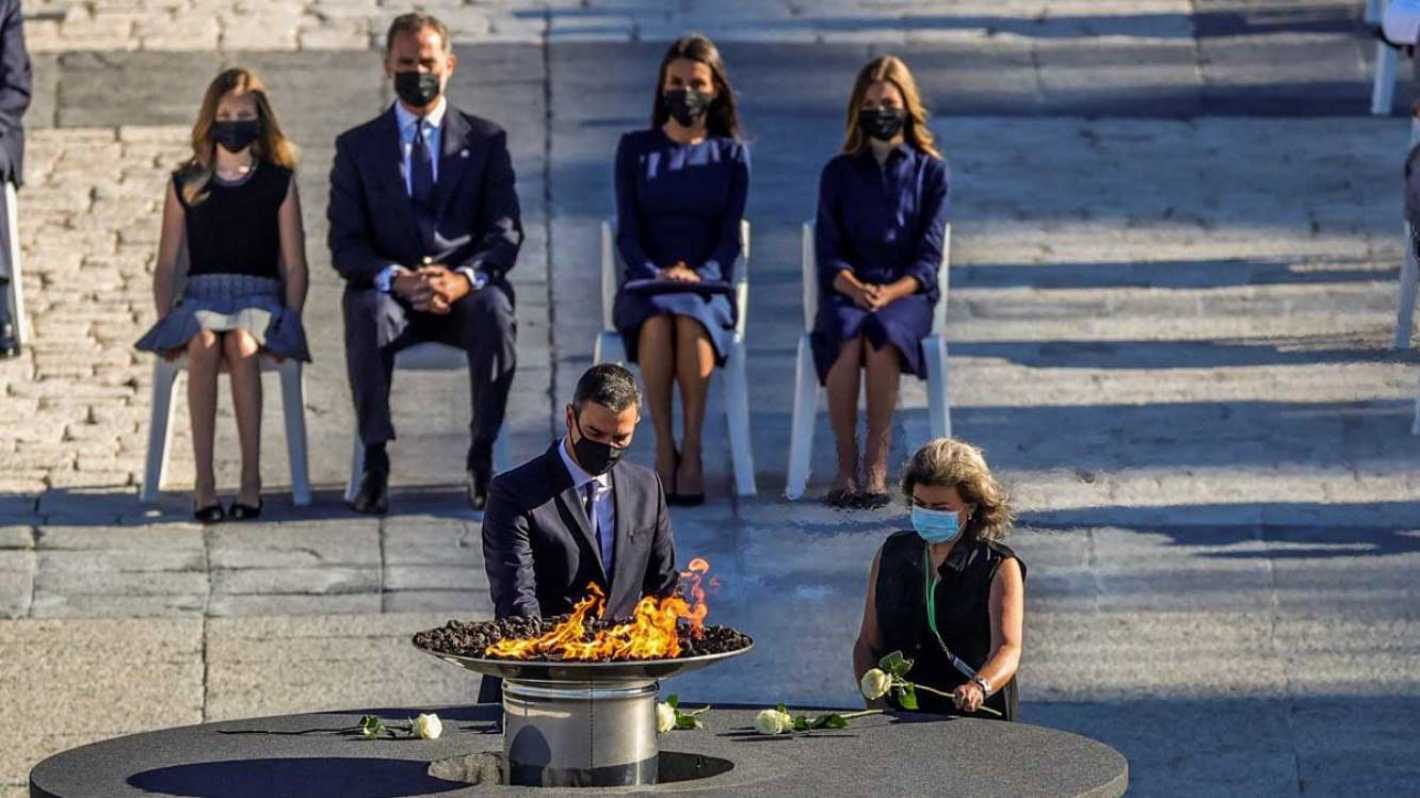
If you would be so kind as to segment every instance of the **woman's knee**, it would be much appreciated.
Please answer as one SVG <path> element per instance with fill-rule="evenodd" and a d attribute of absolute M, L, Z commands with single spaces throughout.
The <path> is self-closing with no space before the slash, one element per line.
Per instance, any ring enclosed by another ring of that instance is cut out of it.
<path fill-rule="evenodd" d="M 225 333 L 222 337 L 222 347 L 226 357 L 231 362 L 247 360 L 256 357 L 259 351 L 259 345 L 253 336 L 245 330 L 238 329 Z"/>
<path fill-rule="evenodd" d="M 221 343 L 217 334 L 208 330 L 201 330 L 189 340 L 186 347 L 190 364 L 199 366 L 211 364 L 217 362 L 221 353 Z"/>

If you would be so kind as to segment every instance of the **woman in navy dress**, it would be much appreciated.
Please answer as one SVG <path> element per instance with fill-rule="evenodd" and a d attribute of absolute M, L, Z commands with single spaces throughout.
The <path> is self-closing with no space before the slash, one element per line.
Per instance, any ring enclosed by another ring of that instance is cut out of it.
<path fill-rule="evenodd" d="M 188 396 L 196 470 L 193 514 L 201 523 L 254 519 L 261 514 L 259 451 L 262 400 L 259 355 L 310 361 L 301 315 L 308 285 L 300 204 L 294 174 L 295 148 L 282 132 L 260 80 L 246 69 L 234 68 L 222 72 L 207 89 L 192 135 L 193 157 L 175 173 L 167 187 L 153 295 L 160 320 L 135 345 L 169 359 L 187 358 Z M 229 374 L 242 458 L 240 492 L 229 510 L 219 504 L 212 465 L 218 373 L 224 366 Z M 178 256 L 184 248 L 190 253 L 187 280 L 180 299 L 174 303 Z"/>
<path fill-rule="evenodd" d="M 901 372 L 926 376 L 921 342 L 931 331 L 934 306 L 941 300 L 938 283 L 948 206 L 948 168 L 935 147 L 915 83 L 906 65 L 893 55 L 871 60 L 859 73 L 848 108 L 844 150 L 825 166 L 821 179 L 815 239 L 821 300 L 811 341 L 819 380 L 827 387 L 830 417 L 837 443 L 838 476 L 825 500 L 834 506 L 879 508 L 888 505 L 887 464 L 892 420 Z M 857 426 L 857 402 L 863 370 L 867 381 L 867 449 L 860 478 Z"/>
<path fill-rule="evenodd" d="M 629 359 L 641 366 L 656 438 L 656 468 L 672 504 L 694 505 L 705 498 L 700 441 L 712 368 L 725 362 L 736 319 L 729 288 L 740 249 L 739 232 L 748 190 L 749 154 L 740 138 L 735 98 L 719 53 L 707 37 L 691 35 L 672 43 L 660 66 L 650 129 L 624 133 L 617 149 L 615 180 L 618 227 L 617 245 L 625 270 L 614 310 L 614 323 L 624 340 Z M 682 448 L 677 449 L 672 426 L 672 385 L 680 388 L 683 411 Z"/>

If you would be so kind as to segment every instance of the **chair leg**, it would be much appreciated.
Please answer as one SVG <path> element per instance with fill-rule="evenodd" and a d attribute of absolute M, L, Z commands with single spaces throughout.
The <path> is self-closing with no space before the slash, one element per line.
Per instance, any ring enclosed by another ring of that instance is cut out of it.
<path fill-rule="evenodd" d="M 154 366 L 153 385 L 148 443 L 143 482 L 140 493 L 140 500 L 146 504 L 157 500 L 166 468 L 171 438 L 172 401 L 180 368 L 179 364 L 157 357 Z"/>
<path fill-rule="evenodd" d="M 20 243 L 18 220 L 18 199 L 14 184 L 5 180 L 6 210 L 6 218 L 4 222 L 7 226 L 11 276 L 8 302 L 12 322 L 14 338 L 17 345 L 24 346 L 32 340 L 32 333 L 25 310 L 22 273 L 22 253 Z"/>
<path fill-rule="evenodd" d="M 1411 431 L 1412 435 L 1420 436 L 1420 385 L 1418 385 L 1415 406 L 1415 415 Z"/>
<path fill-rule="evenodd" d="M 511 462 L 511 453 L 508 434 L 506 428 L 500 432 L 494 443 L 493 462 L 493 470 L 495 475 L 512 468 L 515 464 Z"/>
<path fill-rule="evenodd" d="M 800 339 L 798 348 L 789 458 L 785 495 L 790 500 L 796 500 L 804 494 L 809 479 L 818 400 L 820 390 L 813 361 L 809 334 L 803 334 Z"/>
<path fill-rule="evenodd" d="M 757 494 L 750 425 L 745 346 L 743 340 L 734 340 L 724 370 L 726 420 L 729 433 L 737 496 L 753 496 Z"/>
<path fill-rule="evenodd" d="M 353 501 L 359 489 L 359 482 L 364 470 L 364 449 L 358 431 L 353 434 L 353 437 L 350 475 L 345 493 L 345 499 L 348 503 Z"/>
<path fill-rule="evenodd" d="M 1397 50 L 1383 41 L 1378 41 L 1376 45 L 1376 62 L 1371 105 L 1370 111 L 1372 115 L 1386 116 L 1391 113 L 1394 93 L 1397 62 Z"/>
<path fill-rule="evenodd" d="M 1394 345 L 1397 350 L 1406 350 L 1409 346 L 1418 287 L 1420 289 L 1420 263 L 1417 259 L 1412 239 L 1410 226 L 1406 224 L 1405 229 L 1404 248 L 1405 252 L 1398 290 L 1398 306 Z"/>
<path fill-rule="evenodd" d="M 307 433 L 304 415 L 304 379 L 302 363 L 288 358 L 279 368 L 283 402 L 283 411 L 292 484 L 292 499 L 295 506 L 307 506 L 312 504 L 308 465 Z"/>
<path fill-rule="evenodd" d="M 928 402 L 931 433 L 933 438 L 951 437 L 950 400 L 948 386 L 948 368 L 947 345 L 944 337 L 940 335 L 931 335 L 924 340 L 923 345 L 928 375 Z"/>
<path fill-rule="evenodd" d="M 598 336 L 594 345 L 593 364 L 610 363 L 624 364 L 628 361 L 621 335 L 613 331 L 603 331 Z"/>

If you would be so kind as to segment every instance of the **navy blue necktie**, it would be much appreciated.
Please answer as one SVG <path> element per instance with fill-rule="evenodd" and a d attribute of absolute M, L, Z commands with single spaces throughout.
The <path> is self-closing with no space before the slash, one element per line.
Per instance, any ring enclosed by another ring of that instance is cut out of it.
<path fill-rule="evenodd" d="M 427 209 L 433 194 L 434 178 L 432 154 L 429 149 L 424 133 L 424 122 L 421 118 L 417 123 L 410 157 L 411 179 L 411 195 L 416 204 Z"/>
<path fill-rule="evenodd" d="M 585 507 L 592 529 L 598 541 L 603 566 L 609 579 L 612 571 L 612 537 L 609 530 L 601 530 L 595 504 L 595 498 L 597 483 L 593 481 L 586 484 Z"/>
<path fill-rule="evenodd" d="M 435 183 L 433 169 L 433 157 L 424 134 L 424 120 L 420 119 L 416 125 L 416 131 L 411 150 L 410 161 L 410 185 L 416 220 L 427 254 L 433 254 L 435 246 L 436 211 L 433 207 L 433 191 Z"/>

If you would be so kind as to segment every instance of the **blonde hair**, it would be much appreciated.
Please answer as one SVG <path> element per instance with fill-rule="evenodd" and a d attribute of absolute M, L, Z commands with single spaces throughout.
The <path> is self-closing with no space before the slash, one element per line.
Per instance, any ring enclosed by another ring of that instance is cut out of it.
<path fill-rule="evenodd" d="M 297 160 L 297 148 L 284 134 L 267 97 L 266 86 L 253 71 L 241 67 L 224 70 L 208 86 L 191 133 L 192 157 L 178 172 L 183 198 L 188 205 L 196 205 L 204 200 L 214 171 L 216 141 L 213 136 L 213 129 L 221 101 L 230 94 L 250 94 L 254 100 L 262 132 L 251 146 L 254 161 L 263 161 L 294 170 Z"/>
<path fill-rule="evenodd" d="M 902 475 L 902 490 L 910 504 L 916 485 L 955 487 L 963 502 L 975 508 L 964 529 L 967 535 L 984 541 L 1001 541 L 1009 534 L 1014 518 L 1008 493 L 992 475 L 980 448 L 953 438 L 937 438 L 926 443 L 911 456 Z"/>
<path fill-rule="evenodd" d="M 938 158 L 942 157 L 935 145 L 935 138 L 926 125 L 927 114 L 914 79 L 906 63 L 894 55 L 883 55 L 869 62 L 859 72 L 848 104 L 846 116 L 846 134 L 842 149 L 843 153 L 857 155 L 867 146 L 867 138 L 857 126 L 857 115 L 869 87 L 875 82 L 886 82 L 896 87 L 902 96 L 906 113 L 904 136 L 907 142 L 923 152 Z"/>

